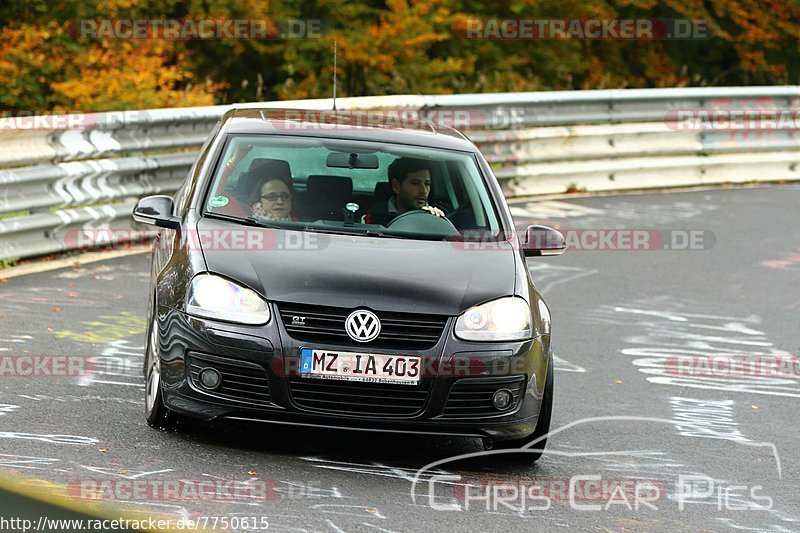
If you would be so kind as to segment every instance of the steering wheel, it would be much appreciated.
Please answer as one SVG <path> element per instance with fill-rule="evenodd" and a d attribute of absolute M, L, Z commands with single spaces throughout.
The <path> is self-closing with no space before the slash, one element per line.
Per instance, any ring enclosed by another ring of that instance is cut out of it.
<path fill-rule="evenodd" d="M 415 233 L 432 233 L 441 235 L 443 239 L 459 231 L 457 229 L 448 218 L 440 217 L 421 209 L 417 209 L 408 211 L 397 216 L 388 223 L 386 227 L 397 231 Z"/>

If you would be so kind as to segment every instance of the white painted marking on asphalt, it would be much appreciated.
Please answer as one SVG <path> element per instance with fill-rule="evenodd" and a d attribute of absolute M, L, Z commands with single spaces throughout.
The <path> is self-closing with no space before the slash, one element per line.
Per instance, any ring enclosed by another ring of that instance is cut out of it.
<path fill-rule="evenodd" d="M 117 385 L 144 388 L 141 372 L 144 346 L 132 345 L 128 339 L 119 339 L 107 343 L 100 356 L 88 359 L 94 364 L 93 372 L 78 378 L 78 386 L 90 386 L 96 384 Z M 125 380 L 119 379 L 97 379 L 105 377 L 129 378 Z"/>
<path fill-rule="evenodd" d="M 418 470 L 414 481 L 411 485 L 410 494 L 413 502 L 417 503 L 417 495 L 416 491 L 418 484 L 427 485 L 430 489 L 432 478 L 425 479 L 424 473 L 446 464 L 478 457 L 483 458 L 523 453 L 531 453 L 542 439 L 552 439 L 553 437 L 574 427 L 589 423 L 610 422 L 618 423 L 623 422 L 645 422 L 675 426 L 679 424 L 673 420 L 655 417 L 633 416 L 596 416 L 573 421 L 551 430 L 546 434 L 526 444 L 518 449 L 497 449 L 461 454 L 433 461 L 422 467 Z M 776 444 L 770 442 L 740 442 L 736 444 L 756 448 L 769 448 L 773 457 L 779 480 L 782 480 L 782 472 L 781 461 Z M 568 452 L 553 451 L 549 448 L 544 454 L 561 454 L 572 455 Z M 460 476 L 449 476 L 453 478 L 460 479 Z"/>
<path fill-rule="evenodd" d="M 20 407 L 16 405 L 4 404 L 0 404 L 0 416 L 3 416 L 16 410 Z"/>
<path fill-rule="evenodd" d="M 381 532 L 388 533 L 399 533 L 394 531 L 379 527 L 379 526 L 365 522 L 361 523 L 365 526 L 373 528 Z"/>
<path fill-rule="evenodd" d="M 669 401 L 673 411 L 673 419 L 677 422 L 687 422 L 691 425 L 675 427 L 681 435 L 685 436 L 729 440 L 737 442 L 752 442 L 738 430 L 738 425 L 733 418 L 734 400 L 708 400 L 678 397 L 671 397 Z"/>
<path fill-rule="evenodd" d="M 345 531 L 340 528 L 334 523 L 329 519 L 325 519 L 326 523 L 337 533 L 346 533 Z"/>
<path fill-rule="evenodd" d="M 708 202 L 696 203 L 685 201 L 653 204 L 645 204 L 633 202 L 609 202 L 604 205 L 605 215 L 609 217 L 627 221 L 636 220 L 647 221 L 648 225 L 657 224 L 665 224 L 696 217 L 703 214 L 718 210 L 719 207 Z"/>
<path fill-rule="evenodd" d="M 680 512 L 688 505 L 705 505 L 717 511 L 732 511 L 736 512 L 750 511 L 750 517 L 757 512 L 770 514 L 785 522 L 798 522 L 799 520 L 775 508 L 774 499 L 766 493 L 763 485 L 748 486 L 739 482 L 732 482 L 703 475 L 694 475 L 686 477 L 684 486 L 679 480 L 679 489 L 673 494 L 668 495 L 669 499 L 676 501 Z M 763 514 L 757 522 L 764 523 Z M 717 517 L 716 520 L 725 521 L 725 517 Z M 744 518 L 749 515 L 738 515 Z M 770 530 L 758 529 L 765 532 Z"/>
<path fill-rule="evenodd" d="M 369 464 L 331 460 L 312 456 L 310 457 L 302 457 L 299 459 L 315 463 L 313 467 L 318 468 L 341 471 L 352 473 L 365 474 L 381 477 L 386 477 L 410 481 L 415 481 L 416 469 L 388 466 L 377 463 Z M 431 475 L 445 475 L 450 473 L 438 470 L 432 472 Z"/>
<path fill-rule="evenodd" d="M 278 492 L 294 495 L 296 494 L 305 495 L 311 497 L 330 497 L 338 499 L 346 498 L 341 493 L 337 487 L 333 486 L 328 489 L 324 489 L 315 485 L 311 486 L 301 483 L 297 483 L 286 480 L 281 480 L 280 483 L 289 486 L 289 491 L 277 488 Z M 297 487 L 298 491 L 290 487 Z M 346 497 L 350 499 L 355 499 L 355 497 Z M 306 492 L 310 492 L 310 494 L 306 494 Z"/>
<path fill-rule="evenodd" d="M 754 314 L 745 318 L 728 316 L 692 313 L 688 313 L 649 309 L 639 309 L 630 307 L 618 306 L 614 306 L 610 308 L 617 313 L 624 313 L 636 315 L 642 315 L 656 317 L 678 322 L 689 322 L 692 318 L 716 320 L 726 320 L 735 321 L 742 320 L 752 322 L 761 322 Z"/>
<path fill-rule="evenodd" d="M 135 405 L 140 407 L 141 401 L 136 399 L 128 398 L 109 397 L 97 395 L 83 395 L 77 396 L 73 395 L 61 396 L 35 395 L 18 394 L 19 397 L 37 401 L 60 402 L 60 403 L 75 402 L 92 401 L 111 402 Z"/>
<path fill-rule="evenodd" d="M 560 371 L 578 373 L 582 373 L 586 372 L 585 368 L 574 364 L 567 361 L 554 354 L 553 355 L 554 365 L 554 369 Z"/>
<path fill-rule="evenodd" d="M 60 461 L 60 459 L 54 458 L 40 457 L 6 454 L 0 454 L 0 466 L 4 467 L 24 469 L 43 469 L 52 470 L 52 466 Z"/>
<path fill-rule="evenodd" d="M 355 516 L 360 518 L 364 517 L 365 508 L 372 509 L 373 512 L 368 516 L 381 519 L 387 519 L 377 508 L 371 507 L 366 507 L 362 505 L 334 504 L 316 504 L 311 507 L 313 509 L 323 513 L 336 515 Z M 359 512 L 352 512 L 356 510 Z"/>
<path fill-rule="evenodd" d="M 792 356 L 789 352 L 775 348 L 764 332 L 754 327 L 762 321 L 758 316 L 735 316 L 684 312 L 685 306 L 668 299 L 657 299 L 648 306 L 633 305 L 619 306 L 603 306 L 589 314 L 589 319 L 599 323 L 634 328 L 642 333 L 625 338 L 626 343 L 635 346 L 622 349 L 621 353 L 636 358 L 632 362 L 650 383 L 700 389 L 773 396 L 800 397 L 800 376 L 771 376 L 767 374 L 716 375 L 712 373 L 690 372 L 677 364 L 678 358 L 691 358 L 695 360 L 717 357 L 727 357 L 744 359 L 771 356 Z M 670 305 L 681 310 L 669 310 Z"/>
<path fill-rule="evenodd" d="M 136 479 L 152 475 L 173 472 L 173 469 L 165 469 L 154 471 L 140 471 L 126 470 L 126 474 L 120 474 L 118 469 L 111 468 L 97 467 L 86 465 L 78 465 L 83 469 L 100 474 L 127 479 Z"/>
<path fill-rule="evenodd" d="M 605 210 L 562 201 L 555 200 L 551 201 L 535 201 L 522 204 L 511 201 L 510 210 L 513 217 L 517 218 L 552 219 L 558 219 L 580 217 L 590 215 L 595 215 L 600 216 L 606 214 Z"/>
<path fill-rule="evenodd" d="M 551 290 L 554 286 L 574 281 L 578 279 L 598 273 L 598 270 L 579 267 L 560 266 L 544 263 L 528 263 L 528 269 L 532 276 L 535 285 L 541 293 L 545 294 Z"/>
<path fill-rule="evenodd" d="M 770 525 L 766 528 L 763 526 L 756 526 L 752 527 L 736 524 L 730 518 L 718 517 L 716 519 L 727 527 L 733 529 L 743 531 L 765 532 L 786 533 L 791 533 L 796 530 L 788 529 L 780 525 Z"/>
<path fill-rule="evenodd" d="M 94 384 L 120 385 L 122 386 L 137 387 L 143 388 L 145 386 L 141 383 L 135 383 L 121 382 L 106 380 L 98 380 L 94 379 L 89 383 L 79 383 L 79 386 L 86 386 Z"/>
<path fill-rule="evenodd" d="M 307 520 L 308 516 L 288 515 L 282 515 L 284 514 L 276 515 L 270 514 L 268 523 L 269 527 L 269 531 L 292 531 L 304 533 L 309 533 L 309 530 L 303 528 L 281 524 L 278 524 L 275 519 L 280 518 L 289 518 L 295 521 Z"/>
<path fill-rule="evenodd" d="M 179 505 L 162 503 L 157 503 L 150 501 L 142 501 L 131 499 L 126 499 L 122 501 L 115 502 L 116 504 L 133 505 L 148 507 L 166 508 L 167 509 L 174 510 L 175 514 L 182 516 L 187 519 L 191 518 L 185 507 Z"/>
<path fill-rule="evenodd" d="M 97 444 L 99 442 L 96 438 L 70 435 L 44 434 L 21 433 L 15 432 L 0 432 L 0 438 L 27 440 L 32 440 L 56 444 L 89 445 Z"/>

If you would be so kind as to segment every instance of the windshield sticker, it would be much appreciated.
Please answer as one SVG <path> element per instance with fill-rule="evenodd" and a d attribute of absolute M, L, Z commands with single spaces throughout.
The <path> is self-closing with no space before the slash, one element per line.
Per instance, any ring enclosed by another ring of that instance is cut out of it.
<path fill-rule="evenodd" d="M 212 198 L 211 198 L 208 204 L 212 207 L 223 207 L 228 204 L 229 200 L 226 196 L 216 196 Z"/>

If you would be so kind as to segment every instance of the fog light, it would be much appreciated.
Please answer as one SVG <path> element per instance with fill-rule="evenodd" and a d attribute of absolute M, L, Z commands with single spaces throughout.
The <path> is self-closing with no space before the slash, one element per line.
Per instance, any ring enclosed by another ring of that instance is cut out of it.
<path fill-rule="evenodd" d="M 222 378 L 221 374 L 215 369 L 211 368 L 206 368 L 201 370 L 199 374 L 199 378 L 200 382 L 204 388 L 211 390 L 216 389 L 221 384 Z"/>
<path fill-rule="evenodd" d="M 513 399 L 513 395 L 509 390 L 505 389 L 501 389 L 494 393 L 492 398 L 493 406 L 498 410 L 504 410 L 510 407 L 512 403 Z"/>

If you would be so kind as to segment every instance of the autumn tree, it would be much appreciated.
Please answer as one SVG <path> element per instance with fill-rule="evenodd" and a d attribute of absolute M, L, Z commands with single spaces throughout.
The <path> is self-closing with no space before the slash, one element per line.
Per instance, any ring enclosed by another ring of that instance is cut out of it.
<path fill-rule="evenodd" d="M 0 8 L 0 106 L 35 110 L 98 110 L 193 105 L 331 96 L 334 40 L 339 48 L 339 94 L 343 96 L 527 91 L 538 90 L 769 84 L 794 84 L 800 77 L 800 4 L 793 0 L 445 0 L 108 0 L 98 5 L 77 0 L 7 0 Z M 470 19 L 688 19 L 700 21 L 710 29 L 708 37 L 682 40 L 500 39 L 468 39 L 458 30 Z M 86 18 L 203 19 L 263 19 L 276 29 L 288 21 L 321 20 L 323 32 L 290 39 L 138 40 L 76 38 L 69 30 L 69 22 Z"/>
<path fill-rule="evenodd" d="M 0 87 L 0 107 L 34 111 L 95 111 L 213 104 L 217 93 L 225 84 L 196 74 L 187 61 L 179 43 L 153 40 L 88 39 L 75 32 L 75 22 L 83 18 L 119 17 L 131 2 L 116 0 L 104 4 L 103 11 L 94 10 L 79 2 L 62 2 L 55 11 L 45 10 L 41 2 L 12 2 L 0 9 L 2 20 L 0 27 Z"/>

